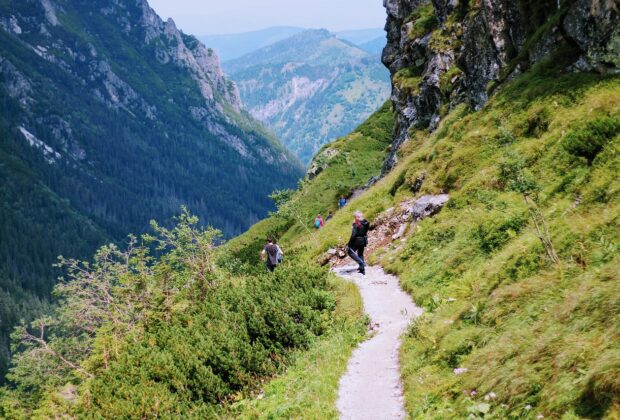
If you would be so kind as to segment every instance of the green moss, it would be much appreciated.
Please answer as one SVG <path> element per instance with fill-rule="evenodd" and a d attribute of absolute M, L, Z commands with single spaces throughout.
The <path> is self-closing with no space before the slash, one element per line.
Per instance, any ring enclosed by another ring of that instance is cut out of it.
<path fill-rule="evenodd" d="M 395 86 L 413 96 L 418 95 L 420 91 L 420 84 L 422 80 L 421 76 L 418 75 L 416 69 L 412 68 L 406 68 L 402 69 L 395 74 L 393 78 L 393 82 Z"/>
<path fill-rule="evenodd" d="M 417 8 L 406 20 L 408 22 L 414 22 L 408 34 L 410 40 L 421 38 L 430 33 L 437 27 L 438 23 L 437 18 L 435 14 L 433 5 L 430 2 Z"/>
<path fill-rule="evenodd" d="M 456 81 L 463 75 L 463 71 L 459 68 L 454 66 L 447 71 L 440 75 L 440 89 L 445 96 L 449 96 L 453 89 Z"/>

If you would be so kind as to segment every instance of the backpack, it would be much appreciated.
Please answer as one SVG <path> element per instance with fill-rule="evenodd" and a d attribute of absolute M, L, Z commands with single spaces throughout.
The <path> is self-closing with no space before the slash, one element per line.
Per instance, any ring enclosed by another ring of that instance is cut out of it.
<path fill-rule="evenodd" d="M 317 228 L 317 229 L 321 227 L 321 223 L 320 219 L 316 218 L 315 221 L 314 226 L 315 224 L 315 228 Z"/>

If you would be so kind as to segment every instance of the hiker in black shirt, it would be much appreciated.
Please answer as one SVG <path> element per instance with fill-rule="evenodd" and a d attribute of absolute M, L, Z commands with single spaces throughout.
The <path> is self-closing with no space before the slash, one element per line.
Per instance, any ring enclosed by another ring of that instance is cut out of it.
<path fill-rule="evenodd" d="M 357 211 L 355 214 L 355 220 L 352 226 L 352 232 L 351 237 L 348 243 L 348 255 L 359 264 L 358 272 L 365 275 L 365 270 L 366 264 L 364 258 L 364 251 L 368 241 L 367 236 L 370 226 L 368 221 L 363 216 L 361 212 Z"/>

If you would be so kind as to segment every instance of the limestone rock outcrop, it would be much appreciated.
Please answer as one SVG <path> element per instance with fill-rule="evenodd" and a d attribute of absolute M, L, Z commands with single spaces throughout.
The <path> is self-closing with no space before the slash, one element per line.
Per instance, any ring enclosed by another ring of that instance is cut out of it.
<path fill-rule="evenodd" d="M 388 42 L 383 52 L 382 60 L 391 73 L 393 82 L 392 97 L 396 115 L 396 123 L 392 150 L 385 162 L 384 172 L 396 165 L 399 147 L 411 138 L 410 131 L 420 129 L 435 130 L 444 114 L 457 104 L 468 102 L 475 109 L 482 107 L 497 87 L 540 61 L 562 55 L 566 71 L 598 71 L 604 73 L 620 73 L 620 0 L 545 0 L 541 1 L 519 0 L 482 0 L 475 2 L 459 0 L 383 0 L 388 16 L 386 27 Z"/>

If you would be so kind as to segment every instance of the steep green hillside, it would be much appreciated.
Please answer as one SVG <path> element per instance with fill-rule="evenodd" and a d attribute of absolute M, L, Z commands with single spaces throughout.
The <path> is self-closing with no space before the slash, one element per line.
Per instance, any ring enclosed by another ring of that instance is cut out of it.
<path fill-rule="evenodd" d="M 349 234 L 352 210 L 361 209 L 371 221 L 387 209 L 423 194 L 449 193 L 451 201 L 441 213 L 418 224 L 393 246 L 377 250 L 370 258 L 400 276 L 403 286 L 427 312 L 405 337 L 401 356 L 407 410 L 413 418 L 615 418 L 620 412 L 618 397 L 618 288 L 614 286 L 618 276 L 620 193 L 615 180 L 620 162 L 620 77 L 559 72 L 558 68 L 544 63 L 503 87 L 482 110 L 475 111 L 463 104 L 448 114 L 435 133 L 411 132 L 413 140 L 401 149 L 398 166 L 337 214 L 322 231 L 311 231 L 311 216 L 334 209 L 337 195 L 364 185 L 368 176 L 379 172 L 387 152 L 393 122 L 387 107 L 353 133 L 325 149 L 316 159 L 319 164 L 331 147 L 338 150 L 313 180 L 306 180 L 295 194 L 281 193 L 278 212 L 217 251 L 218 266 L 202 284 L 196 271 L 208 266 L 187 258 L 201 249 L 184 227 L 174 235 L 162 234 L 173 251 L 151 270 L 135 272 L 135 281 L 153 282 L 152 293 L 161 293 L 167 265 L 174 266 L 172 284 L 192 284 L 188 289 L 163 300 L 131 334 L 99 327 L 95 349 L 79 364 L 93 379 L 73 369 L 70 382 L 83 385 L 49 393 L 37 413 L 113 412 L 119 407 L 136 415 L 211 415 L 215 413 L 245 417 L 333 417 L 338 378 L 354 345 L 361 338 L 359 300 L 340 283 L 331 285 L 318 265 L 327 249 L 341 244 Z M 269 336 L 266 340 L 291 357 L 281 364 L 245 365 L 241 343 L 256 343 L 253 339 L 237 341 L 232 337 L 246 337 L 245 328 Z M 20 386 L 4 394 L 3 413 L 19 413 L 25 403 L 17 403 L 35 374 L 49 368 L 23 353 L 11 378 Z M 274 277 L 266 276 L 256 257 L 269 233 L 279 235 L 287 260 Z M 529 206 L 544 218 L 559 262 L 550 261 L 537 235 Z M 258 328 L 265 303 L 254 298 L 271 295 L 268 308 L 292 312 L 293 325 L 287 315 L 265 314 L 274 333 Z M 248 374 L 282 374 L 268 383 L 238 380 Z M 295 324 L 313 334 L 297 342 L 286 331 Z M 199 299 L 201 286 L 210 285 L 203 304 L 215 299 L 218 309 L 204 309 Z M 224 331 L 234 325 L 235 334 L 217 340 L 206 331 Z M 188 363 L 178 364 L 171 352 L 187 354 Z M 68 381 L 66 376 L 48 383 L 58 390 Z M 245 304 L 227 312 L 240 293 Z M 136 337 L 117 348 L 118 337 Z M 220 315 L 206 323 L 203 312 Z M 236 287 L 227 289 L 227 277 Z M 131 295 L 130 303 L 143 298 Z"/>
<path fill-rule="evenodd" d="M 376 252 L 370 259 L 400 276 L 403 286 L 427 312 L 411 329 L 401 350 L 407 407 L 413 418 L 512 417 L 580 418 L 603 417 L 613 418 L 620 413 L 617 378 L 620 374 L 618 269 L 620 194 L 616 180 L 620 164 L 620 78 L 585 74 L 558 74 L 555 68 L 541 67 L 509 84 L 478 113 L 462 105 L 449 114 L 436 133 L 414 132 L 415 139 L 401 153 L 401 162 L 391 173 L 334 218 L 322 232 L 307 234 L 297 226 L 282 235 L 284 246 L 301 259 L 315 260 L 327 249 L 342 243 L 348 232 L 352 209 L 361 209 L 371 218 L 411 197 L 446 192 L 451 195 L 449 206 L 437 216 L 422 222 L 394 247 Z M 544 217 L 559 261 L 556 265 L 547 258 L 531 217 L 532 199 Z M 329 177 L 339 171 L 335 166 L 304 186 L 298 196 L 313 197 L 338 178 Z M 330 207 L 301 199 L 298 204 L 303 214 L 327 211 Z M 278 217 L 259 224 L 261 233 L 279 229 Z M 419 193 L 411 190 L 423 173 L 426 178 Z M 522 193 L 529 194 L 529 207 Z"/>
<path fill-rule="evenodd" d="M 381 106 L 389 95 L 389 78 L 377 55 L 370 54 L 324 30 L 309 30 L 296 35 L 232 61 L 224 63 L 225 70 L 238 85 L 243 102 L 252 115 L 263 122 L 273 130 L 288 148 L 297 154 L 304 163 L 309 162 L 322 145 L 350 132 Z"/>
<path fill-rule="evenodd" d="M 101 1 L 61 0 L 40 2 L 0 1 L 0 296 L 4 305 L 0 305 L 0 379 L 4 372 L 8 333 L 20 318 L 28 319 L 49 297 L 58 273 L 51 268 L 58 255 L 85 258 L 106 241 L 121 241 L 130 232 L 142 232 L 153 217 L 167 224 L 183 204 L 200 217 L 202 222 L 222 229 L 228 237 L 240 233 L 267 214 L 274 207 L 268 196 L 273 189 L 293 186 L 304 171 L 296 158 L 245 112 L 240 111 L 238 93 L 234 85 L 223 77 L 218 58 L 194 38 L 179 32 L 172 21 L 162 22 L 145 1 Z"/>
<path fill-rule="evenodd" d="M 313 234 L 307 237 L 314 219 L 319 212 L 326 216 L 330 212 L 336 212 L 340 195 L 348 196 L 355 190 L 363 188 L 369 180 L 380 173 L 382 164 L 390 145 L 393 125 L 392 103 L 386 102 L 382 108 L 350 134 L 326 146 L 318 153 L 313 162 L 313 168 L 321 168 L 312 180 L 306 179 L 301 183 L 297 192 L 289 191 L 280 191 L 280 210 L 273 216 L 256 224 L 244 234 L 229 241 L 226 246 L 227 250 L 244 262 L 256 265 L 258 261 L 258 252 L 267 237 L 273 235 L 288 245 L 302 246 L 316 246 L 316 239 Z"/>
<path fill-rule="evenodd" d="M 411 418 L 562 418 L 618 418 L 620 414 L 620 290 L 617 286 L 620 249 L 620 191 L 617 180 L 620 167 L 620 75 L 578 71 L 572 64 L 586 59 L 562 47 L 524 66 L 509 78 L 466 92 L 486 94 L 465 100 L 458 92 L 476 76 L 440 70 L 447 95 L 426 109 L 429 120 L 404 121 L 407 102 L 432 97 L 435 79 L 429 73 L 423 82 L 407 70 L 395 72 L 395 88 L 401 91 L 392 113 L 388 104 L 348 136 L 324 147 L 312 162 L 312 178 L 301 182 L 297 191 L 281 190 L 273 194 L 278 211 L 218 249 L 212 246 L 215 232 L 196 229 L 197 221 L 185 213 L 174 230 L 158 228 L 124 253 L 104 247 L 89 267 L 68 261 L 68 281 L 57 288 L 64 304 L 31 326 L 42 335 L 21 328 L 15 335 L 18 350 L 8 386 L 0 391 L 0 416 L 12 418 L 79 416 L 143 418 L 147 417 L 334 418 L 337 383 L 353 347 L 364 335 L 364 320 L 355 290 L 328 275 L 326 251 L 347 242 L 353 210 L 361 210 L 373 224 L 389 225 L 388 210 L 429 194 L 449 194 L 450 200 L 441 212 L 409 227 L 404 236 L 370 253 L 370 261 L 400 276 L 402 285 L 426 311 L 404 336 L 401 359 L 406 408 Z M 268 235 L 276 235 L 286 254 L 284 264 L 271 276 L 257 259 Z M 443 31 L 459 30 L 454 20 L 446 28 L 424 23 L 415 29 L 434 38 L 430 50 L 453 43 Z M 335 210 L 338 195 L 355 193 L 355 198 L 318 232 L 311 228 L 314 215 Z M 454 12 L 477 29 L 486 27 L 479 10 L 460 16 L 461 9 Z M 406 18 L 425 21 L 433 16 L 427 8 Z M 438 0 L 434 5 L 448 7 L 452 2 Z M 487 68 L 474 62 L 476 72 Z M 535 7 L 520 1 L 519 8 Z"/>

